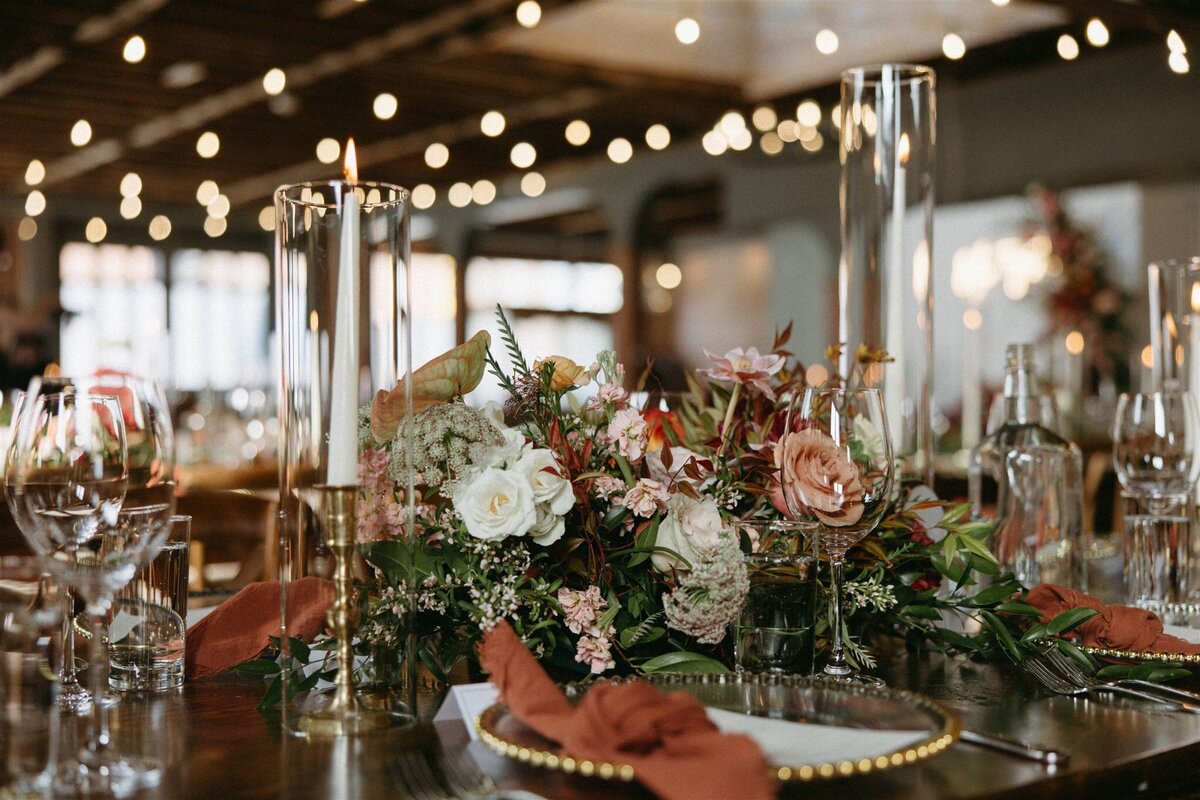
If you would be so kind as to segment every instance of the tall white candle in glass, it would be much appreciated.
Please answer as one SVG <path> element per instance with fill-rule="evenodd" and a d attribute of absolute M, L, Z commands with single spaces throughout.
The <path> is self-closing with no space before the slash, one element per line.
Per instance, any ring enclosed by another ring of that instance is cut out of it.
<path fill-rule="evenodd" d="M 980 443 L 982 431 L 982 401 L 980 339 L 980 330 L 982 323 L 982 315 L 977 308 L 968 308 L 963 314 L 963 322 L 966 330 L 963 371 L 962 430 L 962 449 L 970 450 Z"/>
<path fill-rule="evenodd" d="M 904 336 L 904 280 L 907 272 L 904 268 L 904 234 L 907 199 L 906 168 L 910 150 L 908 135 L 902 134 L 897 145 L 894 172 L 890 250 L 891 263 L 887 272 L 888 278 L 886 311 L 887 317 L 885 346 L 893 361 L 885 369 L 885 408 L 894 443 L 903 445 L 905 427 L 904 400 L 906 395 L 905 376 L 902 341 Z"/>
<path fill-rule="evenodd" d="M 340 202 L 341 222 L 338 270 L 338 282 L 332 377 L 332 394 L 329 427 L 330 432 L 326 481 L 332 487 L 358 484 L 357 426 L 359 390 L 359 348 L 360 284 L 359 280 L 360 252 L 359 238 L 360 224 L 360 205 L 354 186 L 358 179 L 354 143 L 352 139 L 347 143 L 344 172 L 347 184 Z"/>

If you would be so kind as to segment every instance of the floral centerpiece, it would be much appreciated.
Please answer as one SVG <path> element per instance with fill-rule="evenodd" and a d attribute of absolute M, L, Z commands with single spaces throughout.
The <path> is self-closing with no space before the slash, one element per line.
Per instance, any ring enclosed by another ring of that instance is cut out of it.
<path fill-rule="evenodd" d="M 588 368 L 560 355 L 528 361 L 499 310 L 507 362 L 504 368 L 484 332 L 413 374 L 415 413 L 410 431 L 400 412 L 404 387 L 379 395 L 360 417 L 361 483 L 359 534 L 367 561 L 377 568 L 376 580 L 363 586 L 366 618 L 358 636 L 376 646 L 395 646 L 412 623 L 421 661 L 441 679 L 462 659 L 472 659 L 479 636 L 501 619 L 508 620 L 547 667 L 563 677 L 629 672 L 725 670 L 732 659 L 725 640 L 749 587 L 741 553 L 760 546 L 737 522 L 785 517 L 775 456 L 789 397 L 803 389 L 803 369 L 784 348 L 789 331 L 782 332 L 766 355 L 753 348 L 715 355 L 680 398 L 626 389 L 625 370 L 610 351 L 599 353 Z M 942 504 L 909 496 L 905 490 L 884 523 L 854 554 L 847 588 L 851 606 L 845 616 L 850 658 L 863 665 L 872 663 L 862 638 L 873 629 L 902 633 L 943 647 L 993 648 L 993 637 L 950 633 L 939 624 L 945 613 L 977 616 L 978 607 L 994 607 L 1021 589 L 1009 576 L 983 592 L 968 596 L 978 574 L 999 572 L 985 544 L 986 526 L 968 521 L 963 507 L 942 516 Z M 506 404 L 475 408 L 464 402 L 489 367 L 509 395 Z M 404 531 L 404 471 L 410 463 L 417 476 L 417 531 Z M 886 356 L 861 349 L 857 358 L 863 367 Z M 828 508 L 821 512 L 832 520 L 854 510 Z M 800 449 L 819 460 L 820 442 Z M 925 527 L 931 511 L 940 522 L 936 532 Z M 576 389 L 590 386 L 587 400 L 576 399 Z M 954 590 L 938 591 L 947 578 Z"/>

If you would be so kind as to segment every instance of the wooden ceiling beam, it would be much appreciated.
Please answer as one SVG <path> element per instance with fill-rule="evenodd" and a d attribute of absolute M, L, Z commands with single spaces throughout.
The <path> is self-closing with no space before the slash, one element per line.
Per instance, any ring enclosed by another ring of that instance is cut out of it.
<path fill-rule="evenodd" d="M 1097 17 L 1107 22 L 1164 33 L 1174 28 L 1182 35 L 1200 36 L 1200 6 L 1192 2 L 1159 2 L 1140 0 L 1024 0 L 1033 3 L 1063 8 L 1077 18 Z"/>

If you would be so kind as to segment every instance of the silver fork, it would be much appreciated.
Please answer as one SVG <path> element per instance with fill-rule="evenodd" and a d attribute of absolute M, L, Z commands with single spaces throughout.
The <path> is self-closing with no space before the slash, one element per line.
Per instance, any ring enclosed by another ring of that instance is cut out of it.
<path fill-rule="evenodd" d="M 1200 704 L 1200 694 L 1170 686 L 1145 680 L 1130 678 L 1123 678 L 1107 680 L 1096 677 L 1094 671 L 1090 671 L 1082 664 L 1055 648 L 1048 648 L 1047 657 L 1052 661 L 1062 674 L 1077 685 L 1081 682 L 1091 680 L 1111 685 L 1136 687 L 1169 695 L 1187 703 Z"/>
<path fill-rule="evenodd" d="M 427 751 L 419 749 L 409 749 L 401 752 L 398 759 L 398 775 L 407 795 L 414 800 L 457 800 L 446 789 L 435 773 Z"/>
<path fill-rule="evenodd" d="M 449 787 L 459 800 L 548 800 L 542 796 L 525 790 L 501 790 L 479 766 L 465 748 L 448 752 L 444 750 L 442 763 Z"/>
<path fill-rule="evenodd" d="M 1200 713 L 1200 705 L 1182 702 L 1155 695 L 1134 688 L 1104 683 L 1100 680 L 1085 678 L 1077 682 L 1069 678 L 1051 661 L 1045 651 L 1040 651 L 1025 658 L 1021 664 L 1043 687 L 1056 694 L 1071 696 L 1089 696 L 1093 693 L 1107 693 L 1132 697 L 1169 706 L 1175 710 Z"/>

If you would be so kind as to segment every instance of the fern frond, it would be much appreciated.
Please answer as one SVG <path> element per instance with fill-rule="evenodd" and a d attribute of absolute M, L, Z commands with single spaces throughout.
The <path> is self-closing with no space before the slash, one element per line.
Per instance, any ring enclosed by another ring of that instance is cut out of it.
<path fill-rule="evenodd" d="M 515 371 L 521 374 L 529 374 L 529 369 L 510 324 L 501 306 L 497 303 L 496 310 L 496 317 L 500 330 L 500 336 L 511 360 Z"/>
<path fill-rule="evenodd" d="M 655 627 L 665 616 L 665 612 L 659 611 L 649 616 L 639 624 L 629 638 L 628 647 L 634 647 L 650 634 L 651 629 Z"/>

